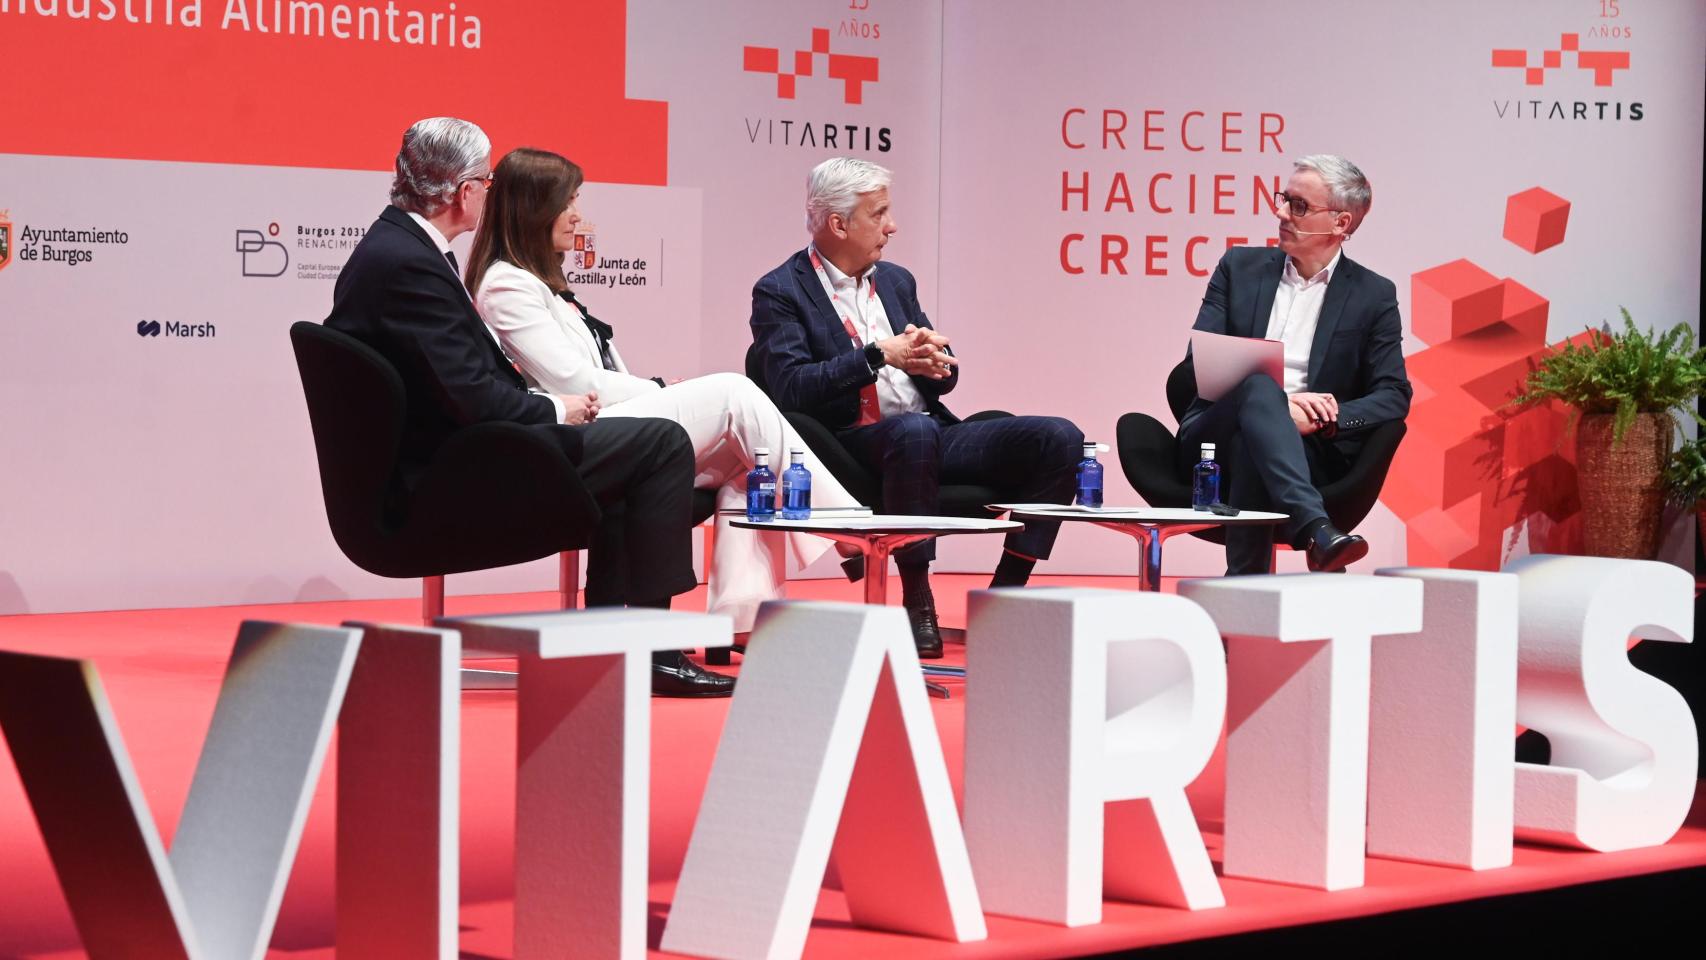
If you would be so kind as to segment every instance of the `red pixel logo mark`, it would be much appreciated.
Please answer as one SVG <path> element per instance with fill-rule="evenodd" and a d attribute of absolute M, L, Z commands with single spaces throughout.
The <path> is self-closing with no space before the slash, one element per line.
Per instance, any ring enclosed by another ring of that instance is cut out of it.
<path fill-rule="evenodd" d="M 847 104 L 862 104 L 863 83 L 878 81 L 878 58 L 829 52 L 830 31 L 826 28 L 813 28 L 810 50 L 794 50 L 791 73 L 781 70 L 781 50 L 771 47 L 745 46 L 743 50 L 744 71 L 777 75 L 777 97 L 784 99 L 795 99 L 796 77 L 814 75 L 816 57 L 826 57 L 825 76 L 844 81 L 844 99 Z"/>
<path fill-rule="evenodd" d="M 1594 86 L 1605 87 L 1613 86 L 1614 71 L 1629 68 L 1631 57 L 1629 51 L 1583 50 L 1579 49 L 1579 33 L 1566 33 L 1561 35 L 1559 48 L 1542 50 L 1539 65 L 1530 66 L 1528 50 L 1518 49 L 1496 49 L 1492 51 L 1492 66 L 1496 67 L 1520 69 L 1524 71 L 1526 84 L 1533 86 L 1544 85 L 1547 70 L 1561 69 L 1564 53 L 1575 53 L 1578 68 L 1594 72 Z"/>

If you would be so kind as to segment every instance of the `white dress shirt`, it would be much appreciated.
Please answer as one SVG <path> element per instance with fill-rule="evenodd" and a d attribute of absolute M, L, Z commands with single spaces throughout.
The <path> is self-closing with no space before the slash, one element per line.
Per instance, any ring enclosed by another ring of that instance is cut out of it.
<path fill-rule="evenodd" d="M 828 258 L 818 256 L 840 303 L 851 305 L 848 313 L 863 342 L 868 344 L 892 337 L 895 333 L 888 318 L 880 296 L 873 295 L 875 264 L 857 278 L 846 276 Z M 880 413 L 886 418 L 906 413 L 920 413 L 926 410 L 925 400 L 906 372 L 886 363 L 878 372 L 876 385 Z"/>
<path fill-rule="evenodd" d="M 1288 395 L 1308 391 L 1308 366 L 1314 336 L 1330 280 L 1342 256 L 1342 250 L 1321 271 L 1307 279 L 1301 278 L 1293 258 L 1287 257 L 1281 279 L 1277 288 L 1265 335 L 1267 339 L 1283 341 L 1284 347 L 1284 390 Z"/>
<path fill-rule="evenodd" d="M 430 221 L 415 212 L 407 211 L 409 217 L 421 227 L 443 256 L 447 256 L 446 267 L 451 266 L 448 257 L 451 251 L 451 244 Z M 538 389 L 529 389 L 531 393 L 545 397 L 553 406 L 556 423 L 563 423 L 566 415 L 566 409 L 562 401 L 552 394 Z M 486 326 L 485 329 L 502 351 L 502 344 L 496 333 Z M 467 294 L 466 288 L 462 287 L 465 296 Z"/>

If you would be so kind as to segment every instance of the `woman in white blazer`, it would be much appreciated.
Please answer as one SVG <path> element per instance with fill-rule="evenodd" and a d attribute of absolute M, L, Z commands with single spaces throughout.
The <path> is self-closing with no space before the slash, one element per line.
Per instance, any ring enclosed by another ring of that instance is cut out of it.
<path fill-rule="evenodd" d="M 812 474 L 814 507 L 854 507 L 858 502 L 831 476 L 758 386 L 741 374 L 717 373 L 668 384 L 630 374 L 611 338 L 611 328 L 586 314 L 567 287 L 562 264 L 581 218 L 575 204 L 583 178 L 579 167 L 557 154 L 521 147 L 507 154 L 495 169 L 472 251 L 466 280 L 480 314 L 531 386 L 555 394 L 586 394 L 596 400 L 598 416 L 660 417 L 680 423 L 694 443 L 699 488 L 717 487 L 719 510 L 745 510 L 745 481 L 757 448 L 768 448 L 778 477 L 786 466 L 790 448 L 806 449 L 805 464 Z M 708 585 L 708 610 L 732 615 L 736 632 L 749 632 L 759 603 L 782 597 L 786 571 L 783 536 L 728 527 L 727 516 L 720 514 Z M 802 564 L 813 562 L 832 546 L 826 539 L 798 533 L 788 535 Z"/>

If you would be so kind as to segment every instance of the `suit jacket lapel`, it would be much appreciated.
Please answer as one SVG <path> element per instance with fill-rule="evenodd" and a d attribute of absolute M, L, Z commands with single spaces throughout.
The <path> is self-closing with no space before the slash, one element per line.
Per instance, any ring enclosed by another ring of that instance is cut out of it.
<path fill-rule="evenodd" d="M 796 256 L 795 267 L 801 287 L 805 290 L 807 297 L 819 315 L 819 321 L 833 331 L 842 329 L 843 325 L 824 291 L 823 286 L 811 264 L 809 252 L 802 252 Z"/>
<path fill-rule="evenodd" d="M 452 268 L 448 260 L 420 225 L 408 214 L 395 206 L 391 206 L 382 211 L 381 217 L 401 227 L 418 241 L 436 262 L 441 273 L 453 281 L 456 286 L 464 291 L 466 299 L 466 290 L 461 279 Z M 471 298 L 469 299 L 470 309 L 477 317 L 477 312 L 473 311 Z"/>
<path fill-rule="evenodd" d="M 910 320 L 901 310 L 899 303 L 895 298 L 895 287 L 889 281 L 888 273 L 879 262 L 874 275 L 874 282 L 892 333 L 900 333 Z"/>
<path fill-rule="evenodd" d="M 1285 257 L 1282 252 L 1275 262 L 1264 267 L 1258 278 L 1257 294 L 1252 312 L 1247 319 L 1247 328 L 1242 335 L 1254 338 L 1265 338 L 1280 277 L 1284 269 Z"/>
<path fill-rule="evenodd" d="M 524 380 L 516 370 L 480 317 L 460 278 L 451 267 L 449 262 L 433 241 L 414 219 L 396 206 L 388 206 L 381 212 L 381 219 L 387 220 L 403 229 L 423 245 L 428 255 L 437 263 L 440 270 L 462 294 L 462 299 L 466 306 L 466 317 L 473 326 L 473 333 L 479 339 L 485 342 L 490 356 L 500 375 L 518 384 L 524 384 Z"/>
<path fill-rule="evenodd" d="M 1329 284 L 1315 331 L 1311 346 L 1308 374 L 1308 382 L 1312 385 L 1318 383 L 1330 340 L 1342 315 L 1347 302 L 1357 281 L 1357 265 L 1343 257 Z"/>

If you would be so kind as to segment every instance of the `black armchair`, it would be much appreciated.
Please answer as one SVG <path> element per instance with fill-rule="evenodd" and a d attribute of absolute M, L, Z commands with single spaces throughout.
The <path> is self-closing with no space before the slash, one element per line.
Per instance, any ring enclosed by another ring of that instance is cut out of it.
<path fill-rule="evenodd" d="M 1123 415 L 1117 423 L 1116 435 L 1120 464 L 1129 482 L 1152 507 L 1189 507 L 1191 500 L 1191 486 L 1185 474 L 1180 470 L 1176 436 L 1168 428 L 1147 414 L 1133 412 Z M 1341 530 L 1350 531 L 1364 520 L 1374 506 L 1406 428 L 1404 421 L 1391 421 L 1374 427 L 1347 475 L 1320 488 L 1330 521 Z M 1167 402 L 1176 420 L 1182 416 L 1196 394 L 1193 372 L 1182 362 L 1171 371 L 1166 384 Z M 1198 538 L 1224 544 L 1224 527 L 1195 533 Z"/>
<path fill-rule="evenodd" d="M 297 322 L 290 330 L 309 412 L 328 521 L 337 544 L 353 564 L 385 578 L 423 578 L 423 618 L 429 623 L 443 614 L 443 576 L 513 564 L 561 553 L 560 587 L 564 608 L 574 607 L 578 593 L 578 550 L 589 543 L 603 515 L 569 459 L 538 432 L 514 423 L 483 423 L 460 430 L 441 446 L 410 494 L 404 495 L 394 480 L 404 421 L 405 393 L 401 377 L 384 357 L 357 339 L 314 322 Z M 502 502 L 507 509 L 492 513 L 476 506 Z"/>
<path fill-rule="evenodd" d="M 804 413 L 784 411 L 784 416 L 834 477 L 856 499 L 879 513 L 883 511 L 880 476 L 855 459 L 820 421 Z M 990 515 L 986 505 L 1008 499 L 998 488 L 969 484 L 944 484 L 939 489 L 941 513 L 947 515 L 987 519 Z M 757 348 L 755 344 L 746 351 L 745 363 L 747 377 L 769 394 Z M 1013 416 L 1006 411 L 989 410 L 965 418 L 968 422 Z"/>

